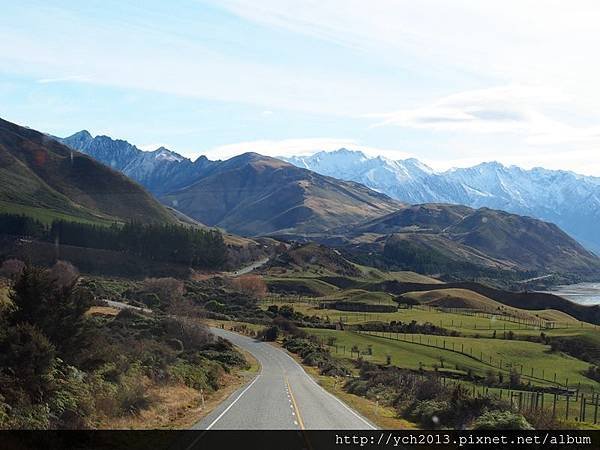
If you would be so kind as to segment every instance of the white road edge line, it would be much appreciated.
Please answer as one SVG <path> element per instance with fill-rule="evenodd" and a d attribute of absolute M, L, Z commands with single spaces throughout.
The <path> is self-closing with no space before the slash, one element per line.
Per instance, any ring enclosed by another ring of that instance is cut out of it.
<path fill-rule="evenodd" d="M 252 386 L 256 381 L 260 378 L 261 374 L 259 374 L 239 395 L 214 421 L 205 429 L 209 430 L 224 416 L 235 404 Z"/>
<path fill-rule="evenodd" d="M 284 354 L 297 365 L 298 365 L 306 377 L 314 384 L 320 389 L 324 392 L 343 406 L 347 410 L 356 417 L 372 429 L 376 430 L 377 428 L 360 415 L 357 413 L 342 401 L 338 398 L 329 392 L 321 386 L 309 375 L 306 372 L 302 366 L 284 350 L 282 350 L 283 354 Z"/>

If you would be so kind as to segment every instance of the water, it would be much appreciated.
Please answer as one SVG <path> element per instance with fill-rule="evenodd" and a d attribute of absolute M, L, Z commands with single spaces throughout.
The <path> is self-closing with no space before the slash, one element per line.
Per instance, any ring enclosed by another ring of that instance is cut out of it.
<path fill-rule="evenodd" d="M 558 286 L 548 292 L 568 299 L 576 303 L 587 305 L 596 305 L 600 304 L 600 283 L 580 283 L 578 284 L 568 285 L 562 286 Z"/>

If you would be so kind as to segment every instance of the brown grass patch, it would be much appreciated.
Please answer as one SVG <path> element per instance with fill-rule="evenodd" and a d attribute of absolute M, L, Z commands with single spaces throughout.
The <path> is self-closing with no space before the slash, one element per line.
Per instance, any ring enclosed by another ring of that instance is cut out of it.
<path fill-rule="evenodd" d="M 115 316 L 121 311 L 117 308 L 105 306 L 93 306 L 85 313 L 91 316 L 97 316 L 95 315 L 104 316 Z"/>

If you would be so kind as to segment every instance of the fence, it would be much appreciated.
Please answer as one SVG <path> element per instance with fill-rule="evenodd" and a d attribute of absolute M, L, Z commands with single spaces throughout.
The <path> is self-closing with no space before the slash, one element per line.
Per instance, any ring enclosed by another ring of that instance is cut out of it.
<path fill-rule="evenodd" d="M 521 364 L 514 364 L 498 358 L 494 359 L 491 355 L 488 357 L 485 353 L 474 351 L 472 347 L 467 346 L 463 343 L 459 344 L 444 336 L 440 336 L 400 333 L 388 332 L 365 331 L 357 330 L 355 333 L 410 343 L 455 352 L 476 360 L 490 367 L 509 372 L 514 369 L 523 378 L 536 382 L 544 382 L 565 390 L 571 390 L 579 394 L 580 390 L 579 384 L 575 387 L 570 387 L 568 377 L 562 380 L 558 378 L 556 372 L 552 373 L 547 373 L 545 369 L 537 369 L 534 367 L 527 367 Z"/>
<path fill-rule="evenodd" d="M 507 401 L 516 410 L 522 413 L 530 413 L 536 411 L 547 414 L 554 419 L 572 420 L 597 425 L 600 421 L 600 394 L 594 393 L 578 393 L 571 394 L 551 393 L 532 390 L 528 391 L 498 388 L 492 388 L 480 386 L 442 377 L 443 385 L 451 384 L 456 385 L 461 384 L 471 391 L 473 396 L 495 395 L 499 398 Z"/>

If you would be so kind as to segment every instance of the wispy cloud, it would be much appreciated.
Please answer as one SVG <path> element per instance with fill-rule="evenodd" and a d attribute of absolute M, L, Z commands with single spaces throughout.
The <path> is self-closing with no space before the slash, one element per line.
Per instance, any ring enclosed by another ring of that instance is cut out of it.
<path fill-rule="evenodd" d="M 372 128 L 392 126 L 438 131 L 469 133 L 513 134 L 522 135 L 524 143 L 534 145 L 547 145 L 565 143 L 584 143 L 592 141 L 600 144 L 600 126 L 576 126 L 550 116 L 545 110 L 567 107 L 572 99 L 559 93 L 554 89 L 530 86 L 510 85 L 478 90 L 467 91 L 444 97 L 421 107 L 382 113 L 367 114 L 363 117 L 376 120 Z"/>
<path fill-rule="evenodd" d="M 91 81 L 89 77 L 78 75 L 73 75 L 71 76 L 65 76 L 53 78 L 42 78 L 35 81 L 39 84 L 49 84 L 53 83 L 74 82 L 87 82 Z"/>

